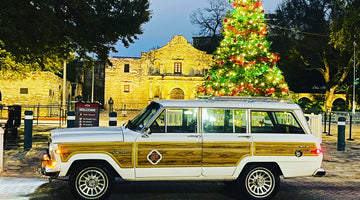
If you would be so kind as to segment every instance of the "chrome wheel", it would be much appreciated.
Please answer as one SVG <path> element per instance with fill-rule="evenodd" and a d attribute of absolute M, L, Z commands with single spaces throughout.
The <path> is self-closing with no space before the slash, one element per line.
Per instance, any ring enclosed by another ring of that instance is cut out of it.
<path fill-rule="evenodd" d="M 77 192 L 82 198 L 89 199 L 97 199 L 104 195 L 106 192 L 109 186 L 109 180 L 107 174 L 101 169 L 97 167 L 89 167 L 84 169 L 76 176 L 75 187 Z"/>
<path fill-rule="evenodd" d="M 249 199 L 271 199 L 276 193 L 279 187 L 280 181 L 279 177 L 274 169 L 272 168 L 257 166 L 251 166 L 246 169 L 241 178 L 240 181 L 242 184 L 242 191 L 247 195 Z"/>
<path fill-rule="evenodd" d="M 248 175 L 246 179 L 246 184 L 248 191 L 256 196 L 265 196 L 269 194 L 270 194 L 274 187 L 274 178 L 273 174 L 266 169 L 262 168 L 258 169 L 259 168 L 255 169 L 250 173 Z"/>

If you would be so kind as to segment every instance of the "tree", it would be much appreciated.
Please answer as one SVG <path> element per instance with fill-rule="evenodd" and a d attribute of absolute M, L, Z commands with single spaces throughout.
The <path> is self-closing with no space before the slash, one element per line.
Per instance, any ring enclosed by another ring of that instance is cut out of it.
<path fill-rule="evenodd" d="M 360 53 L 358 49 L 358 45 L 360 44 L 360 26 L 359 28 L 360 20 L 360 2 L 355 0 L 351 0 L 343 1 L 338 0 L 336 5 L 340 8 L 337 14 L 337 20 L 330 26 L 331 30 L 330 39 L 330 44 L 332 45 L 343 54 L 348 54 L 352 55 L 350 62 L 356 65 L 352 67 L 358 68 L 360 61 Z M 348 101 L 350 102 L 352 98 L 353 82 L 353 70 L 351 70 L 350 75 L 346 78 L 342 87 L 345 91 L 348 97 Z M 356 93 L 359 94 L 359 88 L 354 88 L 357 90 Z M 358 84 L 358 79 L 354 82 Z M 353 62 L 356 61 L 356 63 Z M 351 105 L 351 103 L 348 104 Z"/>
<path fill-rule="evenodd" d="M 21 0 L 5 0 L 1 2 L 0 13 L 0 38 L 4 45 L 0 47 L 12 54 L 17 60 L 31 62 L 40 62 L 52 55 L 63 59 L 67 59 L 71 53 L 75 52 L 81 57 L 86 57 L 89 52 L 94 52 L 100 60 L 105 60 L 110 51 L 116 51 L 114 47 L 117 41 L 121 40 L 126 47 L 137 39 L 137 35 L 142 33 L 141 24 L 149 21 L 150 17 L 149 4 L 148 0 L 84 0 L 80 1 L 66 0 L 33 0 L 25 2 Z"/>
<path fill-rule="evenodd" d="M 332 103 L 334 99 L 334 95 L 338 88 L 344 81 L 350 70 L 349 59 L 352 57 L 346 53 L 341 53 L 329 43 L 330 25 L 338 20 L 339 7 L 331 0 L 300 0 L 296 1 L 286 0 L 280 5 L 276 11 L 275 18 L 272 23 L 276 26 L 271 29 L 274 36 L 274 48 L 282 54 L 284 59 L 278 64 L 282 68 L 287 68 L 292 67 L 318 71 L 323 79 L 326 90 L 325 99 L 325 107 L 331 109 Z"/>
<path fill-rule="evenodd" d="M 234 8 L 232 12 L 227 15 L 223 24 L 224 28 L 223 32 L 224 38 L 221 42 L 215 54 L 216 62 L 211 68 L 206 77 L 204 85 L 198 90 L 199 94 L 222 96 L 260 96 L 283 97 L 288 96 L 289 91 L 287 86 L 279 69 L 276 64 L 279 59 L 279 55 L 269 52 L 270 44 L 266 39 L 266 24 L 264 18 L 265 17 L 262 2 L 258 0 L 250 0 L 246 1 L 238 0 L 233 0 L 232 4 Z"/>
<path fill-rule="evenodd" d="M 231 10 L 231 6 L 227 0 L 208 0 L 209 7 L 193 10 L 190 15 L 190 22 L 193 24 L 198 26 L 200 30 L 199 29 L 198 35 L 206 37 L 201 39 L 201 41 L 195 47 L 201 50 L 207 51 L 207 53 L 213 53 L 216 49 L 218 47 L 219 43 L 222 39 L 221 34 L 221 30 L 223 29 L 222 25 L 222 21 L 226 15 L 229 10 Z"/>
<path fill-rule="evenodd" d="M 58 74 L 61 73 L 63 59 L 58 58 L 56 55 L 49 55 L 49 57 L 45 58 L 40 62 L 29 62 L 25 60 L 21 61 L 23 62 L 18 62 L 12 54 L 8 52 L 4 49 L 0 48 L 0 71 L 2 79 L 13 79 L 24 78 L 24 77 L 28 72 L 35 71 L 51 71 Z M 67 60 L 70 61 L 75 58 L 75 54 L 70 54 Z M 0 42 L 0 47 L 1 45 L 1 40 Z"/>
<path fill-rule="evenodd" d="M 222 22 L 227 13 L 231 8 L 231 5 L 227 3 L 227 0 L 208 0 L 209 6 L 210 7 L 200 9 L 200 8 L 191 12 L 190 19 L 192 24 L 198 25 L 200 29 L 199 34 L 199 35 L 206 36 L 216 37 L 220 34 L 223 27 L 222 26 Z"/>

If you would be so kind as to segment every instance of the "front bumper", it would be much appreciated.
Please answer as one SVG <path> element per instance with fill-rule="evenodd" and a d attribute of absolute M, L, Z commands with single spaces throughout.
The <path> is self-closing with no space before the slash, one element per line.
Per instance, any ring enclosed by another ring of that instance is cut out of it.
<path fill-rule="evenodd" d="M 55 177 L 57 177 L 59 173 L 59 171 L 48 171 L 47 172 L 46 167 L 42 167 L 41 169 L 41 173 L 46 176 Z"/>
<path fill-rule="evenodd" d="M 318 168 L 318 170 L 317 168 L 313 174 L 313 177 L 321 177 L 326 175 L 326 173 L 325 169 L 321 168 Z"/>
<path fill-rule="evenodd" d="M 57 177 L 60 172 L 61 171 L 57 168 L 55 168 L 56 163 L 53 159 L 52 161 L 48 153 L 45 153 L 43 156 L 41 171 L 42 174 L 46 176 L 55 177 Z"/>

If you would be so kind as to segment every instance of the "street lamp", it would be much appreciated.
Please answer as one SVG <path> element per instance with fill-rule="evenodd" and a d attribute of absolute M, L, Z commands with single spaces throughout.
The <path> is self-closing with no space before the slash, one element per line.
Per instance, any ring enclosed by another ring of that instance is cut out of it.
<path fill-rule="evenodd" d="M 352 130 L 352 117 L 355 116 L 355 83 L 356 79 L 355 75 L 356 71 L 356 52 L 355 50 L 356 44 L 355 40 L 353 43 L 354 47 L 354 60 L 353 77 L 353 95 L 352 110 L 352 114 L 350 116 L 350 125 L 349 138 L 347 140 L 353 141 L 354 139 L 351 138 Z"/>
<path fill-rule="evenodd" d="M 356 60 L 355 62 L 356 57 L 355 56 L 356 56 L 355 52 L 356 42 L 354 41 L 353 43 L 354 47 L 354 61 L 353 76 L 353 97 L 352 110 L 352 114 L 355 115 L 355 87 L 356 75 L 355 77 L 356 71 Z"/>

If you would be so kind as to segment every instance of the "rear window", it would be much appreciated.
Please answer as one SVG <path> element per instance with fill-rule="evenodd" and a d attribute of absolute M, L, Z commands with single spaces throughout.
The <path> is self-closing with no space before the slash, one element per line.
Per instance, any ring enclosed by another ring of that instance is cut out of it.
<path fill-rule="evenodd" d="M 293 113 L 284 111 L 251 111 L 251 132 L 254 133 L 281 133 L 298 134 L 302 134 L 306 133 L 304 131 L 294 116 Z"/>

